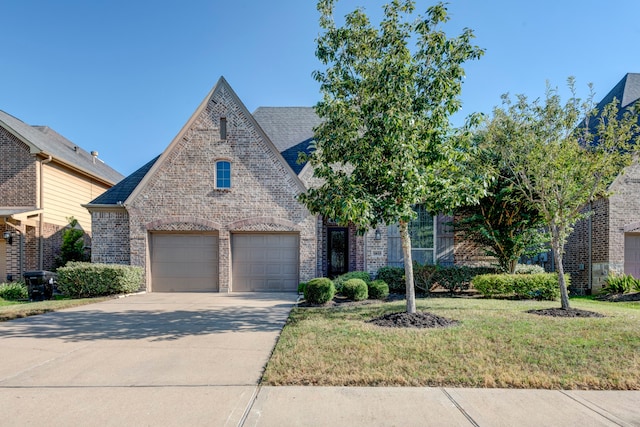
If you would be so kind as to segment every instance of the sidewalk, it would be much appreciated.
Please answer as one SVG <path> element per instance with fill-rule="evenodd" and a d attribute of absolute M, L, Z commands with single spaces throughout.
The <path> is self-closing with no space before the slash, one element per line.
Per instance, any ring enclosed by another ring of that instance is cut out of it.
<path fill-rule="evenodd" d="M 281 427 L 292 426 L 417 426 L 533 426 L 640 426 L 640 391 L 571 391 L 495 389 L 354 387 L 261 387 L 256 399 L 241 426 Z"/>

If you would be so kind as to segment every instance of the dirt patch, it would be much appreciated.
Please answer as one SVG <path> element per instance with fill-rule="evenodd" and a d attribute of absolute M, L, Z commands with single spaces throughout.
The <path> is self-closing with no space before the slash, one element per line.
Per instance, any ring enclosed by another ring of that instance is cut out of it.
<path fill-rule="evenodd" d="M 640 301 L 640 292 L 634 292 L 636 293 L 616 294 L 612 294 L 604 295 L 597 297 L 598 300 L 612 302 L 629 302 Z"/>
<path fill-rule="evenodd" d="M 402 312 L 400 313 L 389 313 L 379 317 L 369 320 L 368 322 L 382 327 L 403 328 L 437 328 L 454 326 L 459 324 L 458 321 L 445 318 L 426 312 L 422 312 L 410 313 Z"/>
<path fill-rule="evenodd" d="M 596 312 L 589 311 L 577 309 L 550 308 L 550 309 L 530 310 L 526 312 L 528 313 L 545 316 L 558 317 L 570 317 L 577 318 L 575 317 L 586 318 L 601 318 L 606 316 Z"/>

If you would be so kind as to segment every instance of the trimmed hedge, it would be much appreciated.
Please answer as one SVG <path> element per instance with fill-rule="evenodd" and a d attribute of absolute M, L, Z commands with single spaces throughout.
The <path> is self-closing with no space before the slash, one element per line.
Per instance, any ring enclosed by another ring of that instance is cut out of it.
<path fill-rule="evenodd" d="M 373 281 L 368 284 L 368 289 L 369 299 L 377 299 L 382 300 L 386 299 L 389 294 L 389 288 L 387 284 L 382 280 L 377 279 Z"/>
<path fill-rule="evenodd" d="M 516 264 L 515 274 L 538 274 L 545 273 L 545 271 L 543 267 L 539 265 L 535 264 Z"/>
<path fill-rule="evenodd" d="M 490 297 L 511 297 L 527 299 L 556 300 L 560 295 L 558 277 L 557 273 L 540 273 L 538 274 L 488 274 L 476 276 L 473 280 L 473 285 L 482 295 Z M 569 274 L 565 274 L 565 279 L 568 287 L 570 281 Z"/>
<path fill-rule="evenodd" d="M 391 292 L 400 293 L 405 293 L 406 289 L 405 280 L 405 273 L 403 267 L 397 267 L 385 266 L 378 270 L 376 278 L 385 282 L 388 286 Z"/>
<path fill-rule="evenodd" d="M 436 284 L 446 289 L 450 292 L 463 291 L 469 289 L 475 276 L 495 273 L 496 269 L 492 267 L 480 267 L 458 266 L 442 267 L 438 266 L 432 278 L 432 286 Z"/>
<path fill-rule="evenodd" d="M 315 278 L 308 282 L 304 290 L 304 296 L 306 301 L 313 304 L 323 304 L 331 300 L 335 294 L 335 287 L 333 281 L 327 278 Z"/>
<path fill-rule="evenodd" d="M 22 282 L 14 282 L 10 283 L 4 283 L 0 284 L 0 298 L 9 301 L 21 300 L 28 299 L 28 289 L 26 285 Z"/>
<path fill-rule="evenodd" d="M 367 283 L 363 280 L 357 278 L 353 278 L 348 280 L 343 283 L 342 288 L 342 294 L 348 298 L 355 301 L 359 301 L 364 300 L 368 298 L 368 288 Z"/>
<path fill-rule="evenodd" d="M 77 298 L 83 298 L 135 292 L 139 290 L 143 282 L 143 271 L 142 267 L 113 264 L 96 264 L 80 262 L 69 262 L 66 266 L 57 269 L 58 279 L 58 290 L 65 295 Z"/>
<path fill-rule="evenodd" d="M 351 279 L 358 279 L 362 280 L 366 283 L 369 283 L 371 280 L 370 276 L 368 272 L 360 271 L 352 271 L 339 276 L 333 279 L 333 282 L 337 293 L 342 293 L 343 284 L 347 281 Z"/>

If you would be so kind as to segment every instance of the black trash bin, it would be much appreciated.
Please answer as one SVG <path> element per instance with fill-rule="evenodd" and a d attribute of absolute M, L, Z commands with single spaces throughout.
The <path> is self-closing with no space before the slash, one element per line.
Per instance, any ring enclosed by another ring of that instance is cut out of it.
<path fill-rule="evenodd" d="M 25 272 L 23 275 L 28 289 L 29 301 L 35 301 L 48 300 L 52 297 L 57 278 L 57 274 L 53 272 L 41 270 L 42 271 L 35 271 Z"/>

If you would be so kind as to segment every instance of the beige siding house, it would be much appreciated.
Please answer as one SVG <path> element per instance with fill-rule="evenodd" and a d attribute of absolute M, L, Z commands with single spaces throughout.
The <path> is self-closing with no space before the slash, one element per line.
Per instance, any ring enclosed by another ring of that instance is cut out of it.
<path fill-rule="evenodd" d="M 67 218 L 74 216 L 89 239 L 91 235 L 91 217 L 82 205 L 98 196 L 122 179 L 121 175 L 97 158 L 97 152 L 89 153 L 49 128 L 41 126 L 31 126 L 0 110 L 0 230 L 2 234 L 0 241 L 0 282 L 19 279 L 25 271 L 38 270 L 52 270 L 55 266 L 55 258 L 59 253 L 62 231 L 68 224 Z"/>

